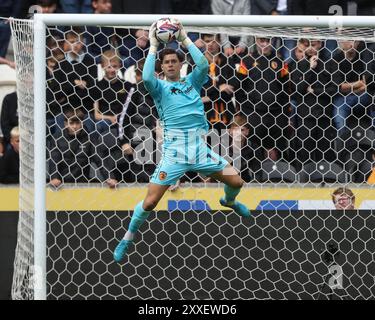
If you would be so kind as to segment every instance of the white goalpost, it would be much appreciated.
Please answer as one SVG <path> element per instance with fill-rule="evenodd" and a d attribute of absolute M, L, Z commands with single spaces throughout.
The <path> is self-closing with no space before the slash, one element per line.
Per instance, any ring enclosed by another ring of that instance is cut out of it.
<path fill-rule="evenodd" d="M 342 299 L 374 298 L 375 294 L 375 268 L 371 259 L 375 246 L 371 236 L 375 223 L 373 213 L 375 200 L 372 186 L 365 183 L 339 179 L 340 174 L 346 175 L 345 166 L 354 156 L 356 149 L 350 149 L 341 171 L 335 172 L 336 177 L 325 185 L 328 204 L 332 191 L 341 185 L 354 188 L 365 212 L 346 212 L 341 215 L 327 207 L 322 215 L 312 204 L 304 214 L 298 214 L 290 208 L 285 209 L 286 204 L 296 200 L 296 192 L 312 203 L 321 199 L 321 185 L 314 185 L 312 175 L 319 167 L 304 181 L 284 181 L 287 172 L 292 171 L 290 166 L 285 170 L 278 166 L 284 156 L 275 162 L 263 180 L 257 178 L 267 159 L 263 159 L 253 173 L 244 197 L 257 199 L 259 205 L 253 205 L 257 212 L 250 221 L 244 221 L 230 213 L 212 215 L 190 203 L 192 215 L 169 215 L 171 203 L 180 204 L 176 199 L 191 199 L 183 194 L 167 196 L 161 216 L 152 216 L 138 238 L 134 254 L 130 255 L 127 265 L 119 267 L 111 259 L 111 253 L 129 218 L 132 205 L 147 184 L 125 181 L 122 185 L 134 190 L 133 196 L 127 196 L 127 188 L 116 190 L 105 190 L 105 179 L 85 182 L 83 188 L 74 180 L 73 185 L 63 182 L 64 189 L 52 192 L 47 186 L 52 166 L 65 161 L 64 154 L 56 164 L 51 154 L 58 149 L 58 138 L 48 133 L 49 125 L 46 120 L 49 104 L 46 94 L 49 83 L 47 62 L 51 48 L 46 49 L 46 40 L 51 34 L 48 29 L 61 32 L 62 38 L 56 39 L 59 47 L 66 39 L 66 34 L 76 26 L 87 27 L 130 29 L 147 29 L 160 15 L 35 14 L 30 21 L 11 19 L 12 34 L 15 55 L 21 138 L 21 151 L 20 214 L 12 293 L 13 299 L 107 298 L 214 299 L 309 299 L 330 298 L 334 295 Z M 189 31 L 201 34 L 227 33 L 232 36 L 245 35 L 268 38 L 283 39 L 337 40 L 361 41 L 375 44 L 375 17 L 323 16 L 245 16 L 175 15 Z M 219 196 L 208 182 L 202 182 L 194 195 L 211 205 Z M 233 70 L 228 82 L 235 78 L 240 85 L 229 103 L 233 103 L 245 80 L 238 78 L 237 70 Z M 261 206 L 261 200 L 288 211 L 285 215 L 271 212 L 271 207 Z M 285 188 L 289 194 L 282 198 L 274 193 L 276 188 Z M 57 97 L 66 82 L 58 83 L 53 102 L 60 101 Z M 288 153 L 291 164 L 297 157 L 297 151 Z M 276 183 L 270 176 L 275 172 L 282 178 Z M 290 90 L 286 104 L 290 103 L 294 93 Z M 360 257 L 359 267 L 356 263 L 354 256 Z M 235 113 L 243 111 L 241 106 L 237 106 Z M 332 51 L 326 62 L 334 59 Z M 354 249 L 350 244 L 355 242 L 359 247 Z M 192 181 L 189 186 L 194 190 L 195 186 Z M 50 139 L 54 145 L 49 149 Z M 260 94 L 261 100 L 267 95 Z"/>

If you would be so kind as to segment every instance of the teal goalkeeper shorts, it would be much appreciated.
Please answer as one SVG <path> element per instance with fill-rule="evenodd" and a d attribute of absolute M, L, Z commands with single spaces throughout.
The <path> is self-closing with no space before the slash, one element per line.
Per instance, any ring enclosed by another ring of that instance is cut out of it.
<path fill-rule="evenodd" d="M 153 183 L 163 185 L 174 185 L 186 172 L 191 171 L 199 173 L 205 176 L 208 176 L 216 172 L 222 171 L 228 164 L 228 161 L 223 158 L 211 150 L 206 143 L 199 139 L 199 141 L 196 146 L 186 147 L 185 148 L 168 146 L 163 152 L 161 160 L 151 178 L 150 182 Z"/>

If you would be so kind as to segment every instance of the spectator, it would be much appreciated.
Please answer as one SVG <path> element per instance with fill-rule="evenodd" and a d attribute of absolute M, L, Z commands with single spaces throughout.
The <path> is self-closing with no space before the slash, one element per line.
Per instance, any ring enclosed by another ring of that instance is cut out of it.
<path fill-rule="evenodd" d="M 227 57 L 221 54 L 219 37 L 211 34 L 202 34 L 201 37 L 205 45 L 206 49 L 204 53 L 209 63 L 209 79 L 203 87 L 201 93 L 202 98 L 205 108 L 207 118 L 213 129 L 217 130 L 220 135 L 221 130 L 226 130 L 235 112 L 235 107 L 231 100 L 233 96 L 234 88 L 228 81 L 233 75 L 233 68 L 230 67 L 230 62 Z"/>
<path fill-rule="evenodd" d="M 118 119 L 123 109 L 130 89 L 132 85 L 130 83 L 123 80 L 118 77 L 118 73 L 121 67 L 121 61 L 115 50 L 108 50 L 103 53 L 101 60 L 105 75 L 103 79 L 97 82 L 93 95 L 94 103 L 94 116 L 96 123 L 97 130 L 103 134 L 107 132 L 112 128 L 118 129 L 117 128 Z"/>
<path fill-rule="evenodd" d="M 64 59 L 64 53 L 59 44 L 54 37 L 50 36 L 47 39 L 47 48 L 48 46 L 47 55 L 46 82 L 47 86 L 46 96 L 47 110 L 47 125 L 52 135 L 58 128 L 62 129 L 64 120 L 62 114 L 62 106 L 67 103 L 67 98 L 61 89 L 61 84 L 59 79 L 64 79 L 65 75 L 61 73 L 60 64 Z M 60 122 L 58 127 L 57 118 Z"/>
<path fill-rule="evenodd" d="M 278 14 L 277 9 L 279 0 L 250 0 L 251 14 L 254 15 L 273 15 Z"/>
<path fill-rule="evenodd" d="M 250 0 L 251 4 L 251 14 L 256 15 L 288 15 L 288 8 L 291 0 Z M 291 39 L 279 38 L 273 38 L 273 46 L 278 49 L 284 61 L 289 60 L 291 55 L 291 51 L 296 45 L 296 41 Z"/>
<path fill-rule="evenodd" d="M 367 179 L 367 183 L 373 185 L 375 184 L 375 149 L 373 149 L 371 154 L 372 160 L 372 169 L 370 173 L 370 174 Z"/>
<path fill-rule="evenodd" d="M 14 184 L 19 183 L 19 146 L 20 136 L 18 127 L 14 127 L 10 132 L 10 142 L 9 146 L 5 150 L 4 155 L 0 159 L 0 183 L 9 184 Z"/>
<path fill-rule="evenodd" d="M 58 8 L 58 0 L 37 0 L 35 4 L 41 8 L 41 13 L 48 14 L 58 13 L 60 12 Z M 47 33 L 47 37 L 51 37 L 51 36 L 57 39 L 59 39 L 63 38 L 64 31 L 67 30 L 67 27 L 61 26 L 48 26 L 46 31 Z"/>
<path fill-rule="evenodd" d="M 149 47 L 148 32 L 147 30 L 139 29 L 131 29 L 128 34 L 124 37 L 124 41 L 123 46 L 121 46 L 119 50 L 121 54 L 125 59 L 124 62 L 124 66 L 126 69 L 133 65 L 138 61 L 145 58 L 147 54 L 147 51 Z"/>
<path fill-rule="evenodd" d="M 305 39 L 299 39 L 296 51 L 296 56 L 299 57 L 300 51 L 304 52 L 304 57 L 296 62 L 292 61 L 289 65 L 290 84 L 289 91 L 296 110 L 296 136 L 293 143 L 295 151 L 296 159 L 295 167 L 298 171 L 306 162 L 312 160 L 317 162 L 323 159 L 330 161 L 335 160 L 335 152 L 332 145 L 334 134 L 331 129 L 332 108 L 331 101 L 331 97 L 334 93 L 335 88 L 331 82 L 331 75 L 326 69 L 324 62 L 320 59 L 319 52 L 311 44 L 309 40 Z"/>
<path fill-rule="evenodd" d="M 88 26 L 87 29 L 86 40 L 88 51 L 98 64 L 99 62 L 100 64 L 101 54 L 105 51 L 119 47 L 120 40 L 115 28 L 111 27 L 104 27 Z M 94 10 L 94 14 L 108 14 L 112 13 L 112 0 L 92 0 L 92 6 Z"/>
<path fill-rule="evenodd" d="M 6 0 L 2 0 L 0 3 L 0 17 L 6 18 L 10 17 L 19 18 L 20 13 L 21 9 L 22 3 L 21 1 Z M 5 58 L 7 53 L 10 39 L 11 33 L 9 22 L 5 19 L 0 19 L 0 57 Z M 4 59 L 6 60 L 0 60 L 0 63 L 6 63 L 10 60 Z"/>
<path fill-rule="evenodd" d="M 65 33 L 65 38 L 63 44 L 63 48 L 65 55 L 65 59 L 61 61 L 57 80 L 61 83 L 61 87 L 69 106 L 75 108 L 84 108 L 85 118 L 84 125 L 86 130 L 90 132 L 96 129 L 95 128 L 93 120 L 93 105 L 92 92 L 94 88 L 97 77 L 97 67 L 94 60 L 85 50 L 82 31 L 80 28 L 73 28 Z M 61 125 L 61 119 L 57 122 Z"/>
<path fill-rule="evenodd" d="M 355 196 L 351 189 L 350 189 L 346 187 L 340 187 L 335 190 L 332 194 L 332 200 L 337 210 L 351 210 L 355 209 Z"/>
<path fill-rule="evenodd" d="M 137 68 L 135 72 L 136 76 L 136 89 L 131 98 L 130 104 L 124 122 L 124 136 L 120 137 L 122 148 L 125 154 L 130 154 L 128 151 L 136 149 L 142 141 L 139 135 L 140 130 L 144 129 L 154 134 L 156 126 L 157 112 L 152 99 L 148 92 L 145 88 L 142 79 L 142 73 L 144 62 L 146 60 L 142 60 L 137 63 Z"/>
<path fill-rule="evenodd" d="M 119 29 L 118 32 L 123 41 L 119 48 L 119 52 L 124 59 L 124 68 L 126 69 L 136 64 L 137 61 L 146 58 L 148 47 L 149 49 L 148 32 L 149 31 L 141 29 Z M 113 12 L 128 14 L 163 14 L 167 15 L 172 13 L 171 0 L 164 1 L 146 0 L 131 1 L 125 0 L 112 0 L 113 6 Z"/>
<path fill-rule="evenodd" d="M 97 167 L 101 179 L 106 182 L 109 187 L 114 188 L 117 183 L 110 174 L 111 168 L 106 167 L 107 162 L 101 161 L 105 149 L 103 144 L 99 144 L 100 140 L 95 134 L 88 134 L 83 128 L 83 124 L 84 114 L 80 109 L 66 109 L 64 114 L 65 118 L 64 122 L 65 126 L 63 130 L 57 132 L 49 142 L 51 155 L 50 160 L 49 172 L 50 178 L 49 182 L 53 187 L 58 188 L 64 182 L 74 183 L 83 182 L 88 182 L 96 179 L 90 177 L 90 165 L 94 163 Z"/>
<path fill-rule="evenodd" d="M 250 0 L 234 0 L 230 1 L 224 0 L 211 0 L 211 10 L 214 15 L 250 15 Z M 243 55 L 247 53 L 247 48 L 250 44 L 250 37 L 246 36 L 236 37 L 229 37 L 225 34 L 221 34 L 221 44 L 224 50 L 224 54 L 227 56 L 230 56 L 235 53 L 238 55 Z M 233 45 L 235 48 L 234 50 Z"/>
<path fill-rule="evenodd" d="M 173 14 L 211 14 L 211 11 L 210 0 L 193 0 L 189 1 L 181 0 L 170 0 L 171 6 L 171 10 Z"/>
<path fill-rule="evenodd" d="M 10 142 L 11 133 L 11 129 L 18 126 L 18 108 L 17 91 L 6 95 L 3 100 L 1 112 L 1 128 L 3 133 L 5 146 Z"/>
<path fill-rule="evenodd" d="M 171 14 L 179 14 L 190 15 L 188 14 L 205 15 L 212 14 L 211 7 L 211 0 L 192 0 L 188 1 L 182 0 L 170 0 L 171 10 Z M 188 35 L 191 40 L 201 49 L 201 42 L 196 42 L 196 40 L 199 40 L 199 33 L 193 32 L 189 32 Z"/>
<path fill-rule="evenodd" d="M 361 106 L 366 112 L 372 101 L 369 88 L 373 94 L 373 73 L 368 71 L 374 69 L 374 63 L 371 58 L 374 54 L 369 52 L 365 49 L 361 48 L 361 43 L 358 41 L 348 41 L 340 41 L 338 49 L 334 56 L 335 63 L 330 64 L 330 69 L 334 83 L 338 86 L 338 91 L 333 100 L 334 108 L 333 120 L 338 132 L 339 136 L 345 139 L 350 133 L 347 121 L 353 109 Z M 370 108 L 370 116 L 373 122 L 375 128 L 375 112 L 374 108 Z"/>
<path fill-rule="evenodd" d="M 299 72 L 297 68 L 298 64 L 305 58 L 305 52 L 307 48 L 306 44 L 304 43 L 304 39 L 301 39 L 297 44 L 292 53 L 292 59 L 285 65 L 286 69 L 285 71 L 289 74 L 290 78 L 289 86 L 288 86 L 287 90 L 290 95 L 290 99 L 292 118 L 292 124 L 295 129 L 301 124 L 300 119 L 296 114 L 297 110 L 297 106 L 296 95 L 290 94 L 297 88 L 293 88 L 293 80 L 297 78 L 299 82 L 303 77 L 302 73 Z"/>
<path fill-rule="evenodd" d="M 108 135 L 104 136 L 104 142 L 110 151 L 110 156 L 108 160 L 114 162 L 111 166 L 115 167 L 114 175 L 118 181 L 122 181 L 131 182 L 136 180 L 138 182 L 148 182 L 150 177 L 155 169 L 156 155 L 154 151 L 156 148 L 155 144 L 156 132 L 155 134 L 157 113 L 153 100 L 144 86 L 142 79 L 142 73 L 144 60 L 137 62 L 136 77 L 136 85 L 135 90 L 131 97 L 130 103 L 127 111 L 122 123 L 119 123 L 120 129 L 120 133 L 115 132 L 115 135 Z"/>
<path fill-rule="evenodd" d="M 57 7 L 58 1 L 56 0 L 37 0 L 36 4 L 42 8 L 42 13 L 46 14 L 47 13 L 56 13 L 57 11 Z"/>
<path fill-rule="evenodd" d="M 289 97 L 284 90 L 284 84 L 287 79 L 283 63 L 276 55 L 270 43 L 270 39 L 266 38 L 256 38 L 256 51 L 246 56 L 236 68 L 236 78 L 232 77 L 231 82 L 235 89 L 235 96 L 236 100 L 240 105 L 240 110 L 247 115 L 249 123 L 251 127 L 251 134 L 250 139 L 253 145 L 261 148 L 264 154 L 263 158 L 269 158 L 274 161 L 278 160 L 286 150 L 290 112 L 287 110 Z"/>
<path fill-rule="evenodd" d="M 91 0 L 82 0 L 78 1 L 74 0 L 60 0 L 60 5 L 63 12 L 64 13 L 93 13 L 92 2 Z"/>
<path fill-rule="evenodd" d="M 250 182 L 253 177 L 253 173 L 251 172 L 255 172 L 260 168 L 260 164 L 255 160 L 254 155 L 254 150 L 250 147 L 249 142 L 250 127 L 247 122 L 247 118 L 245 114 L 241 113 L 237 113 L 233 118 L 229 131 L 231 139 L 231 147 L 230 154 L 233 160 L 232 164 L 236 169 L 240 171 L 240 175 L 242 179 L 246 182 Z"/>
<path fill-rule="evenodd" d="M 112 0 L 113 4 L 113 12 L 119 13 L 132 14 L 168 14 L 172 13 L 171 8 L 170 0 L 166 1 L 144 0 L 133 1 L 125 0 Z"/>
<path fill-rule="evenodd" d="M 62 39 L 59 37 L 55 37 L 51 35 L 50 34 L 47 38 L 46 42 L 47 46 L 47 51 L 46 53 L 47 57 L 51 57 L 57 62 L 64 60 L 65 56 L 64 52 L 62 48 Z"/>

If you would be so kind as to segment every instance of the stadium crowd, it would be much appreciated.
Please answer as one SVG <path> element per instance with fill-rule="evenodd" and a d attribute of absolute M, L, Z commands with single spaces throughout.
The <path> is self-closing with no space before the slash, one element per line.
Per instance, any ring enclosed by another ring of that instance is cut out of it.
<path fill-rule="evenodd" d="M 221 155 L 230 156 L 246 182 L 335 182 L 374 183 L 373 167 L 375 156 L 375 109 L 373 96 L 375 92 L 375 44 L 362 41 L 321 40 L 304 38 L 292 39 L 247 36 L 235 37 L 219 34 L 189 33 L 190 37 L 205 55 L 209 63 L 209 79 L 201 93 L 208 121 L 212 129 L 221 138 L 228 135 L 228 148 L 222 148 Z M 64 182 L 105 182 L 111 188 L 122 182 L 148 182 L 160 154 L 162 133 L 153 101 L 144 87 L 141 75 L 149 44 L 147 30 L 106 27 L 57 27 L 49 27 L 46 41 L 47 57 L 46 65 L 47 111 L 48 183 L 57 188 Z M 253 0 L 233 1 L 208 0 L 186 1 L 175 0 L 163 1 L 88 0 L 76 1 L 39 0 L 35 1 L 4 1 L 0 8 L 0 16 L 26 17 L 25 9 L 34 4 L 40 6 L 44 12 L 85 13 L 99 14 L 114 13 L 197 14 L 299 14 L 327 15 L 331 4 L 340 4 L 347 11 L 346 1 Z M 0 183 L 18 183 L 19 143 L 17 96 L 16 92 L 4 96 L 1 112 Z M 1 62 L 14 67 L 14 63 L 6 57 L 9 39 L 9 25 L 2 24 L 0 43 Z M 375 14 L 375 4 L 358 0 L 358 14 Z M 181 181 L 211 181 L 204 177 L 187 174 Z M 192 59 L 183 68 L 186 75 L 194 67 Z M 209 143 L 215 148 L 214 138 Z M 158 76 L 164 77 L 160 68 Z M 186 55 L 184 48 L 177 48 Z M 176 42 L 167 45 L 177 47 Z"/>

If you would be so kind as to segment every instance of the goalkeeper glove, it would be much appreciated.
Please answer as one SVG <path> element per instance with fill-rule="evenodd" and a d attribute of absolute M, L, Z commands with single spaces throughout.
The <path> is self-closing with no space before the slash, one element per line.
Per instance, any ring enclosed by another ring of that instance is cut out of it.
<path fill-rule="evenodd" d="M 157 49 L 159 45 L 159 42 L 156 37 L 156 22 L 154 22 L 151 26 L 149 30 L 149 34 L 150 46 L 151 47 L 150 50 L 155 53 L 156 53 Z"/>
<path fill-rule="evenodd" d="M 177 41 L 181 42 L 186 48 L 192 42 L 188 37 L 186 32 L 182 24 L 179 20 L 176 19 L 175 22 L 179 27 L 180 31 L 178 37 L 177 36 Z"/>

